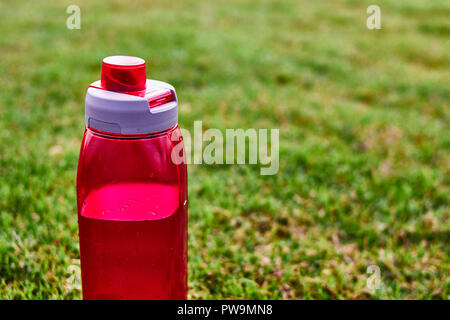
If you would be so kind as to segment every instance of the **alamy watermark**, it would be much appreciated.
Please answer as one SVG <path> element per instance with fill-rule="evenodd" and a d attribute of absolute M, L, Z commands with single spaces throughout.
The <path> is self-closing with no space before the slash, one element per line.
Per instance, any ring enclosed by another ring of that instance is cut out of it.
<path fill-rule="evenodd" d="M 367 278 L 366 283 L 367 287 L 371 293 L 372 294 L 376 294 L 378 290 L 383 290 L 386 288 L 381 280 L 381 271 L 378 265 L 369 265 L 367 268 L 366 273 L 371 275 Z"/>
<path fill-rule="evenodd" d="M 277 173 L 279 169 L 279 129 L 260 129 L 250 128 L 245 130 L 240 128 L 234 129 L 225 129 L 225 136 L 220 129 L 211 128 L 203 132 L 203 128 L 202 121 L 194 121 L 194 128 L 193 135 L 187 129 L 180 129 L 182 134 L 185 147 L 185 153 L 183 153 L 182 144 L 176 144 L 173 149 L 171 156 L 173 163 L 178 164 L 184 163 L 189 164 L 239 164 L 262 165 L 260 172 L 261 175 L 273 175 Z M 174 141 L 177 141 L 178 137 L 174 136 Z"/>
<path fill-rule="evenodd" d="M 75 290 L 81 291 L 81 277 L 80 260 L 78 259 L 73 259 L 71 264 L 67 269 L 67 273 L 69 276 L 66 280 L 65 289 L 67 292 Z"/>
<path fill-rule="evenodd" d="M 370 15 L 367 19 L 366 21 L 366 25 L 369 30 L 380 29 L 381 29 L 381 10 L 379 6 L 377 5 L 371 5 L 367 7 L 366 12 L 366 13 Z"/>
<path fill-rule="evenodd" d="M 69 5 L 66 9 L 66 13 L 71 15 L 66 19 L 66 24 L 67 28 L 71 30 L 74 29 L 81 29 L 81 11 L 79 6 L 77 5 Z"/>

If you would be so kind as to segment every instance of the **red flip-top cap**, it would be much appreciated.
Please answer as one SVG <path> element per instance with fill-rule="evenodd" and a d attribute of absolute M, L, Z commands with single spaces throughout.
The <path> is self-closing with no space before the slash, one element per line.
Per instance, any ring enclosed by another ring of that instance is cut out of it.
<path fill-rule="evenodd" d="M 101 77 L 101 84 L 102 88 L 109 91 L 124 92 L 132 92 L 141 91 L 146 89 L 146 71 L 145 60 L 137 57 L 127 56 L 110 56 L 103 59 Z"/>

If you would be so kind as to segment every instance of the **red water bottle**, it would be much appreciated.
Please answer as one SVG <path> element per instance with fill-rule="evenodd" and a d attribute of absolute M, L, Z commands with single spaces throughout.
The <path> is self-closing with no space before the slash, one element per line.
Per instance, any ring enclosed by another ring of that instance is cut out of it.
<path fill-rule="evenodd" d="M 145 61 L 139 58 L 124 56 L 114 56 L 103 59 L 101 80 L 91 84 L 86 94 L 85 113 L 86 128 L 79 158 L 77 181 L 77 199 L 83 299 L 186 299 L 187 291 L 187 173 L 185 161 L 180 161 L 184 156 L 183 142 L 177 122 L 177 96 L 174 88 L 167 83 L 146 79 Z"/>

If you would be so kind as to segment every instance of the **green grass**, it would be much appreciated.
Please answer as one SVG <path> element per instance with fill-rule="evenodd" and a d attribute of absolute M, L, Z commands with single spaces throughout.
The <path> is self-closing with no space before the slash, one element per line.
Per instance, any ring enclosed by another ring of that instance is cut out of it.
<path fill-rule="evenodd" d="M 192 130 L 194 120 L 203 120 L 203 128 L 280 128 L 280 170 L 275 176 L 259 176 L 259 166 L 189 166 L 189 295 L 191 299 L 208 298 L 296 299 L 389 298 L 449 299 L 450 241 L 449 192 L 450 146 L 449 123 L 450 80 L 449 1 L 376 1 L 381 8 L 382 30 L 367 30 L 365 9 L 374 1 L 201 1 L 46 1 L 3 1 L 0 5 L 0 297 L 6 299 L 80 299 L 81 292 L 67 288 L 68 267 L 79 260 L 77 230 L 75 180 L 78 155 L 84 124 L 84 95 L 88 84 L 99 78 L 101 58 L 115 54 L 137 55 L 149 60 L 148 76 L 172 83 L 177 89 L 180 102 L 180 126 Z M 82 30 L 67 30 L 65 9 L 70 3 L 81 6 Z M 384 288 L 372 294 L 366 286 L 368 265 L 379 265 Z"/>

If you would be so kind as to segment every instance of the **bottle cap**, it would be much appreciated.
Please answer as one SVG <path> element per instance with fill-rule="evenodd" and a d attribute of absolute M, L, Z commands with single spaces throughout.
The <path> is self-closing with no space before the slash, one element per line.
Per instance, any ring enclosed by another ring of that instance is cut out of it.
<path fill-rule="evenodd" d="M 103 59 L 101 80 L 92 83 L 88 89 L 85 102 L 85 113 L 86 127 L 108 133 L 133 135 L 159 132 L 172 128 L 177 124 L 178 114 L 177 110 L 178 104 L 176 93 L 174 87 L 167 83 L 146 78 L 145 61 L 141 58 L 126 56 L 111 56 Z"/>

